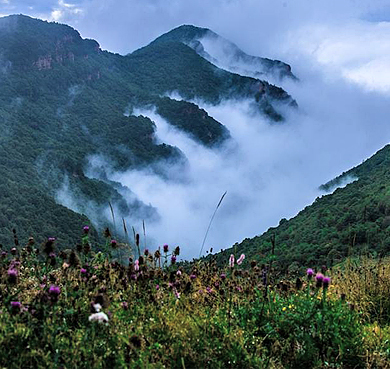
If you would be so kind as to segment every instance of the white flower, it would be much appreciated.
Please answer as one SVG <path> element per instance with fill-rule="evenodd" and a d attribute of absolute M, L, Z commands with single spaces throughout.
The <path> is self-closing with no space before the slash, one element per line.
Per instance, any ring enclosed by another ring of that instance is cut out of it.
<path fill-rule="evenodd" d="M 89 321 L 97 321 L 99 323 L 108 323 L 108 316 L 103 312 L 97 312 L 99 313 L 95 313 L 89 316 Z"/>
<path fill-rule="evenodd" d="M 94 306 L 93 307 L 96 312 L 100 312 L 100 311 L 102 308 L 101 304 L 97 303 L 92 305 Z"/>

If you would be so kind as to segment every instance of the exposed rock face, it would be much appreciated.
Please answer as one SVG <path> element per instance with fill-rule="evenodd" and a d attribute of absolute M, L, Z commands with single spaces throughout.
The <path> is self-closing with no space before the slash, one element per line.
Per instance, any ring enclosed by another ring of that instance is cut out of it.
<path fill-rule="evenodd" d="M 49 56 L 41 57 L 33 64 L 40 70 L 45 69 L 51 69 L 52 67 L 52 60 L 53 62 L 51 55 L 47 55 Z"/>

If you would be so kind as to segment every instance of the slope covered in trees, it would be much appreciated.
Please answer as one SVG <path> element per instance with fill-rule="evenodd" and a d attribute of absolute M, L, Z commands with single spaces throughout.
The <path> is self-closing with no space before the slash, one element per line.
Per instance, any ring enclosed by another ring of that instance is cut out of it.
<path fill-rule="evenodd" d="M 390 145 L 387 145 L 366 161 L 322 187 L 328 189 L 340 183 L 343 178 L 350 176 L 357 179 L 342 188 L 337 188 L 333 193 L 319 197 L 315 201 L 290 220 L 282 219 L 277 227 L 272 227 L 261 235 L 250 239 L 246 239 L 221 253 L 214 256 L 221 264 L 226 263 L 231 253 L 245 253 L 248 259 L 255 259 L 265 263 L 272 261 L 273 266 L 280 272 L 293 272 L 309 267 L 325 265 L 330 266 L 342 261 L 348 255 L 362 255 L 366 254 L 383 255 L 390 255 Z"/>

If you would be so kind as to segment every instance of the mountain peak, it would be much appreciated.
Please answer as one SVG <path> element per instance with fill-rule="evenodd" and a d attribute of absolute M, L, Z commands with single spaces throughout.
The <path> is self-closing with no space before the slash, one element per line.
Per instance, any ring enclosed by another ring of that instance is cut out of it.
<path fill-rule="evenodd" d="M 250 77 L 261 79 L 278 81 L 286 77 L 295 80 L 297 79 L 291 71 L 290 65 L 278 60 L 274 60 L 267 58 L 249 55 L 240 49 L 237 45 L 221 36 L 209 29 L 185 24 L 171 30 L 155 39 L 151 44 L 171 42 L 178 42 L 183 43 L 195 50 L 198 54 L 216 66 L 234 73 L 243 74 Z"/>

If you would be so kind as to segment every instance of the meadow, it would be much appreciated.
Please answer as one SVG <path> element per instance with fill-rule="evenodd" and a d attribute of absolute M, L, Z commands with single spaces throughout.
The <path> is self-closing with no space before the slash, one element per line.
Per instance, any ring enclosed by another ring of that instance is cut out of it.
<path fill-rule="evenodd" d="M 283 279 L 274 277 L 271 265 L 245 259 L 245 255 L 231 255 L 223 268 L 218 267 L 213 259 L 189 263 L 178 263 L 181 248 L 165 245 L 152 252 L 134 247 L 137 258 L 125 256 L 131 251 L 130 247 L 114 240 L 106 229 L 106 244 L 98 248 L 89 241 L 89 227 L 84 227 L 79 244 L 73 249 L 57 250 L 56 238 L 49 238 L 43 245 L 36 245 L 32 237 L 25 245 L 20 245 L 15 233 L 15 247 L 8 249 L 4 246 L 0 259 L 1 276 L 0 301 L 0 367 L 8 368 L 268 368 L 390 368 L 390 259 L 359 258 L 347 260 L 330 270 L 314 270 L 310 268 L 298 278 L 286 275 Z"/>

